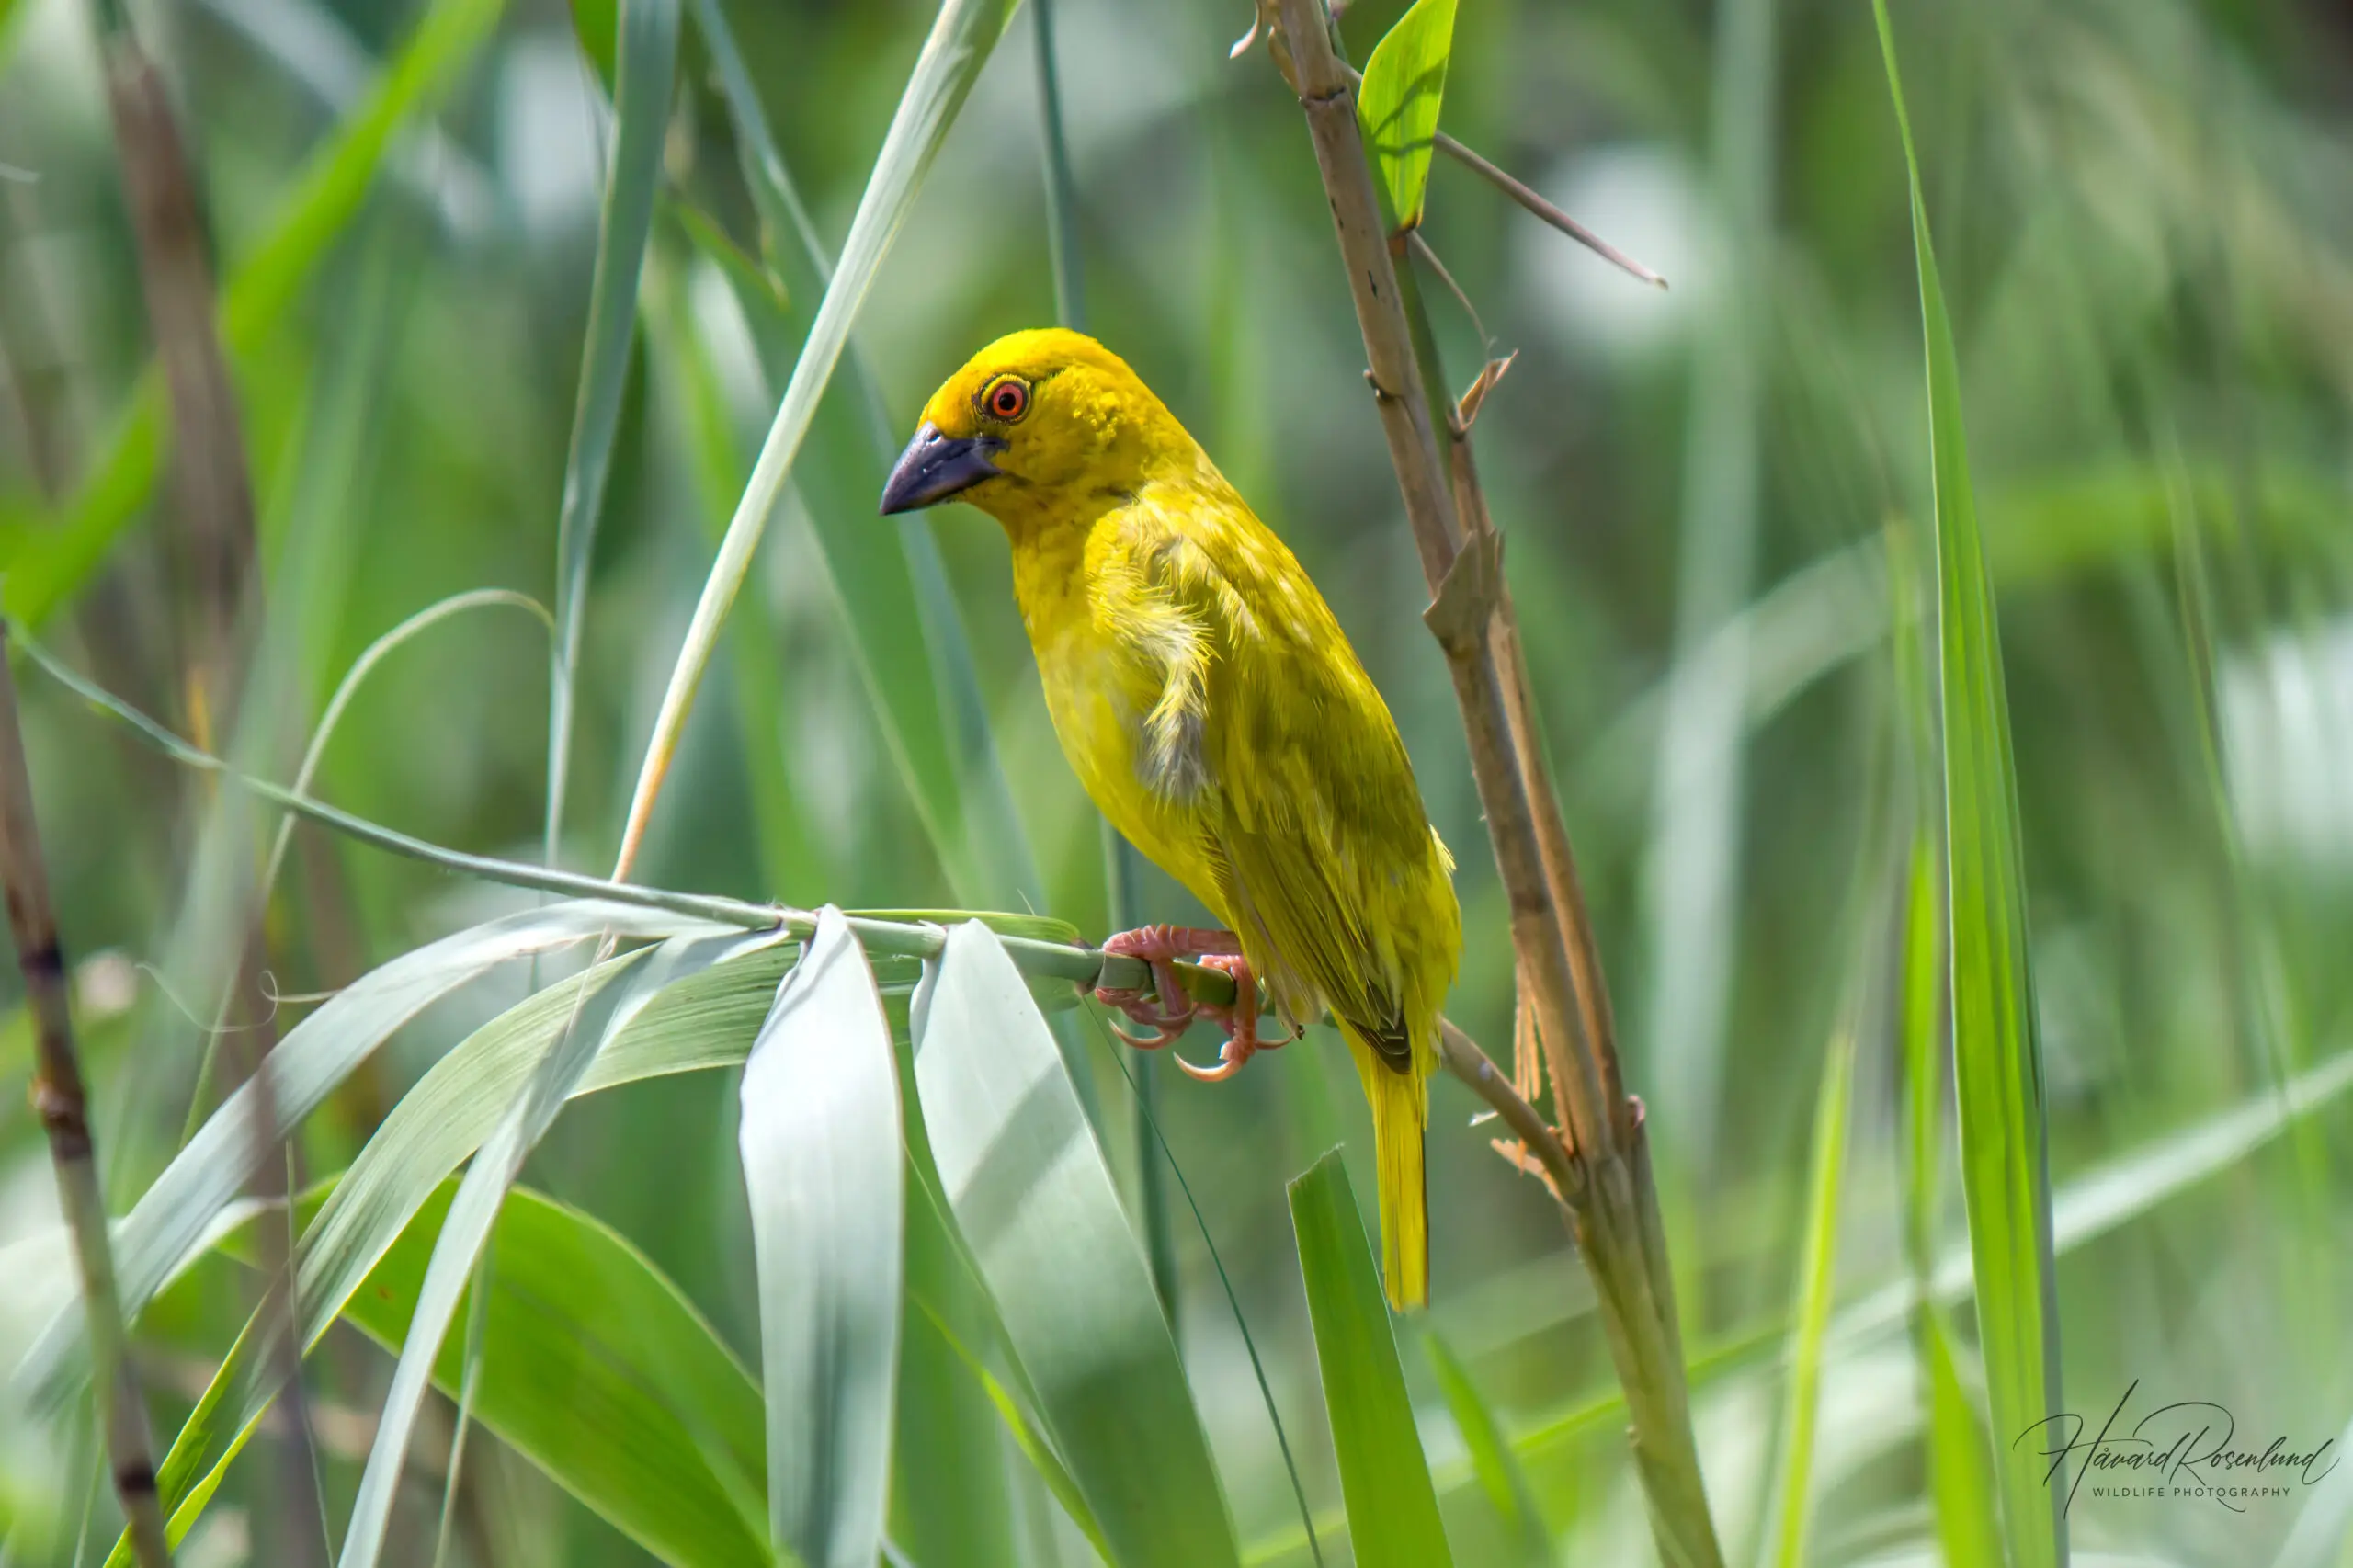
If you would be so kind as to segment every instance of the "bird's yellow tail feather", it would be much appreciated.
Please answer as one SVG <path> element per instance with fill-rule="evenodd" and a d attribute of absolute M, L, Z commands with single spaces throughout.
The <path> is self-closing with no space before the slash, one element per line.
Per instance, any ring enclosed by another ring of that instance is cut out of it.
<path fill-rule="evenodd" d="M 1371 1048 L 1352 1037 L 1349 1040 L 1371 1108 L 1377 1162 L 1383 1277 L 1390 1305 L 1401 1310 L 1427 1305 L 1428 1287 L 1427 1218 L 1424 1150 L 1427 1096 L 1427 1079 L 1421 1071 L 1399 1072 L 1380 1060 Z"/>

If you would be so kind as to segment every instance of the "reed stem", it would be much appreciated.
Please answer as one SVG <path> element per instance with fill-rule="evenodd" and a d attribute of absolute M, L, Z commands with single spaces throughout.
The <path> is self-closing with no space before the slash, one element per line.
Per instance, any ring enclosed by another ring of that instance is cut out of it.
<path fill-rule="evenodd" d="M 1534 728 L 1534 702 L 1501 570 L 1501 544 L 1478 487 L 1468 438 L 1438 379 L 1429 327 L 1409 273 L 1398 268 L 1406 236 L 1392 233 L 1372 180 L 1356 110 L 1355 76 L 1342 59 L 1324 0 L 1280 0 L 1273 56 L 1301 99 L 1346 265 L 1381 423 L 1433 602 L 1424 619 L 1444 650 L 1463 718 L 1474 777 L 1509 907 L 1517 960 L 1566 1124 L 1566 1156 L 1581 1179 L 1561 1185 L 1573 1232 L 1592 1275 L 1612 1357 L 1628 1398 L 1631 1440 L 1661 1559 L 1671 1568 L 1721 1568 L 1722 1562 L 1699 1471 L 1669 1271 L 1641 1105 L 1624 1095 L 1606 988 L 1567 837 Z"/>
<path fill-rule="evenodd" d="M 108 1218 L 70 1013 L 66 964 L 59 943 L 40 846 L 15 685 L 5 657 L 0 655 L 0 886 L 34 1024 L 36 1066 L 29 1095 L 47 1133 L 63 1214 L 73 1238 L 84 1299 L 93 1379 L 113 1483 L 126 1518 L 135 1560 L 143 1568 L 165 1568 L 171 1560 L 159 1498 L 147 1412 L 135 1368 L 131 1363 L 110 1246 Z M 0 653 L 4 653 L 6 630 L 0 622 Z"/>

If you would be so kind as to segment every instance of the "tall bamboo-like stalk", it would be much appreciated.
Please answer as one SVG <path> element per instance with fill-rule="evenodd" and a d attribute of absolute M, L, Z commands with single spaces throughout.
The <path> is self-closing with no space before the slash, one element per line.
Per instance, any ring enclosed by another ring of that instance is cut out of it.
<path fill-rule="evenodd" d="M 1424 618 L 1444 651 L 1463 717 L 1474 777 L 1509 905 L 1518 970 L 1566 1122 L 1568 1155 L 1581 1177 L 1562 1193 L 1598 1295 L 1605 1332 L 1629 1404 L 1633 1448 L 1662 1560 L 1675 1568 L 1722 1568 L 1699 1465 L 1671 1282 L 1641 1108 L 1623 1092 L 1608 997 L 1565 829 L 1537 739 L 1526 666 L 1500 568 L 1501 541 L 1484 510 L 1468 437 L 1443 390 L 1412 276 L 1395 265 L 1405 237 L 1388 234 L 1358 125 L 1353 75 L 1340 56 L 1324 0 L 1279 0 L 1274 54 L 1302 104 L 1337 231 L 1385 436 L 1433 602 Z"/>
<path fill-rule="evenodd" d="M 108 1221 L 70 1014 L 66 964 L 58 940 L 39 841 L 15 689 L 6 655 L 6 627 L 0 625 L 0 885 L 35 1027 L 36 1069 L 29 1094 L 47 1133 L 64 1216 L 74 1245 L 90 1346 L 92 1376 L 111 1473 L 140 1568 L 163 1568 L 171 1562 L 158 1495 L 148 1417 L 135 1369 L 130 1362 L 109 1242 Z"/>

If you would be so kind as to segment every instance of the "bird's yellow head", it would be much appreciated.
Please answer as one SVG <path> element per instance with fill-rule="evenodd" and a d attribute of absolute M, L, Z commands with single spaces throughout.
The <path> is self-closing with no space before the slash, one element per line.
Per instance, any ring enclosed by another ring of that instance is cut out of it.
<path fill-rule="evenodd" d="M 885 515 L 915 510 L 955 496 L 988 512 L 1017 534 L 1044 520 L 1079 520 L 1133 495 L 1146 480 L 1176 462 L 1189 468 L 1199 460 L 1198 448 L 1167 409 L 1121 359 L 1090 337 L 1057 328 L 1014 333 L 985 347 L 944 383 L 926 404 L 923 422 L 888 479 L 880 506 Z"/>

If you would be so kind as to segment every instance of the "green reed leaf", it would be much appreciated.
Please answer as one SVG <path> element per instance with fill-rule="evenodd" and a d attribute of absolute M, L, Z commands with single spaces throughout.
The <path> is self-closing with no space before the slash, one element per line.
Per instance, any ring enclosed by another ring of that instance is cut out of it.
<path fill-rule="evenodd" d="M 1358 1568 L 1442 1568 L 1452 1562 L 1400 1364 L 1390 1315 L 1362 1217 L 1336 1149 L 1290 1184 L 1290 1201 L 1325 1401 Z"/>
<path fill-rule="evenodd" d="M 1872 0 L 1906 161 L 1924 325 L 1934 496 L 1948 874 L 1946 886 L 1957 1099 L 1980 1340 L 1985 1363 L 2004 1535 L 2013 1568 L 2043 1568 L 2067 1561 L 2064 1524 L 2036 1457 L 2009 1441 L 2063 1407 L 2042 1064 L 2034 1004 L 2014 761 L 1996 617 L 1970 479 L 1955 341 L 1941 287 L 1885 0 Z"/>
<path fill-rule="evenodd" d="M 1417 0 L 1375 48 L 1366 65 L 1358 105 L 1358 119 L 1394 219 L 1401 228 L 1411 229 L 1420 224 L 1449 57 L 1456 8 L 1455 0 Z"/>

